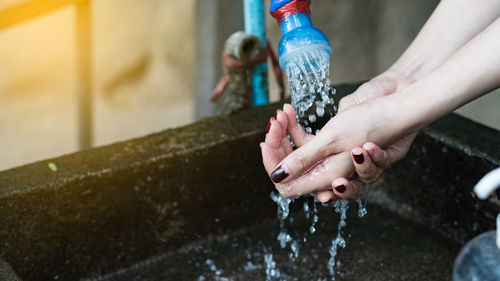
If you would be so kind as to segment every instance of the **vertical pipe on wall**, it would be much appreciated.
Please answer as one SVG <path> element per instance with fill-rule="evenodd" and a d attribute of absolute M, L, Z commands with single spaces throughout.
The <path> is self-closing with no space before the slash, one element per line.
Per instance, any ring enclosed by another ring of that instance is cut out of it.
<path fill-rule="evenodd" d="M 78 80 L 78 87 L 79 141 L 80 149 L 86 149 L 91 147 L 92 143 L 92 94 L 91 59 L 91 23 L 90 0 L 76 2 L 76 29 Z"/>
<path fill-rule="evenodd" d="M 244 15 L 245 31 L 250 34 L 257 36 L 261 41 L 263 47 L 267 47 L 265 13 L 265 5 L 264 0 L 243 0 L 244 8 Z M 268 85 L 267 62 L 261 64 L 254 67 L 251 80 L 252 80 L 252 89 L 253 105 L 262 105 L 269 102 L 268 93 Z"/>

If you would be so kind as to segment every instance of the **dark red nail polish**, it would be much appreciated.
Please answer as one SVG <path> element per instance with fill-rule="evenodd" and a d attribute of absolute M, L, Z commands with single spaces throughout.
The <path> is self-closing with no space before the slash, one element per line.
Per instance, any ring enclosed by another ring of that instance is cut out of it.
<path fill-rule="evenodd" d="M 277 110 L 274 116 L 275 119 L 277 119 L 278 112 Z"/>
<path fill-rule="evenodd" d="M 285 179 L 289 174 L 285 171 L 285 169 L 280 166 L 274 170 L 271 174 L 271 178 L 273 182 L 278 183 Z"/>
<path fill-rule="evenodd" d="M 363 154 L 354 154 L 353 152 L 353 157 L 356 163 L 358 164 L 362 164 L 364 162 L 364 158 Z"/>
<path fill-rule="evenodd" d="M 270 120 L 267 126 L 266 133 L 266 134 L 270 132 L 269 131 L 271 126 L 271 120 Z"/>
<path fill-rule="evenodd" d="M 340 185 L 335 187 L 336 191 L 340 193 L 344 193 L 346 191 L 346 187 L 344 185 Z"/>

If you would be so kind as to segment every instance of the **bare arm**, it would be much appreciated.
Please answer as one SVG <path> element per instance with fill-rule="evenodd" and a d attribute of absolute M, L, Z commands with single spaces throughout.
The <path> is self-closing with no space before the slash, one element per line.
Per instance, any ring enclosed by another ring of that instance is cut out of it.
<path fill-rule="evenodd" d="M 414 81 L 419 80 L 434 70 L 455 52 L 482 31 L 500 16 L 500 1 L 496 0 L 442 0 L 415 39 L 399 59 L 390 69 L 401 72 Z"/>
<path fill-rule="evenodd" d="M 415 131 L 446 114 L 495 89 L 500 86 L 500 18 L 497 18 L 491 25 L 461 48 L 445 62 L 429 75 L 401 92 L 400 94 L 388 97 L 393 100 L 394 106 L 404 112 L 400 112 L 401 120 L 405 120 L 400 129 L 408 131 Z"/>

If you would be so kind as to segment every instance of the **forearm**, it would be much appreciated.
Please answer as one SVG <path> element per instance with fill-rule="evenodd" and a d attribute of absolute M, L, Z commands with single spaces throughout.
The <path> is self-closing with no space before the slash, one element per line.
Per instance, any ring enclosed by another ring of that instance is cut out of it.
<path fill-rule="evenodd" d="M 500 16 L 500 1 L 496 0 L 443 0 L 438 6 L 415 39 L 400 58 L 390 69 L 401 73 L 413 81 L 417 81 L 433 71 L 457 50 L 492 23 L 497 18 Z"/>
<path fill-rule="evenodd" d="M 461 48 L 433 72 L 423 79 L 404 90 L 398 95 L 387 97 L 388 106 L 397 110 L 395 121 L 395 128 L 403 132 L 402 134 L 417 130 L 473 100 L 495 89 L 500 87 L 500 44 L 500 19 L 496 19 L 491 25 Z"/>

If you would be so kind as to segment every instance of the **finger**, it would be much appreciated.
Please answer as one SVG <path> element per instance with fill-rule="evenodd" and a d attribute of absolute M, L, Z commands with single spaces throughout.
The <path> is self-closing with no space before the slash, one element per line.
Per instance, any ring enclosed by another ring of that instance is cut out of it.
<path fill-rule="evenodd" d="M 265 168 L 269 175 L 280 161 L 281 162 L 292 150 L 291 145 L 286 136 L 286 132 L 281 126 L 279 122 L 272 117 L 268 125 L 268 130 L 265 138 L 265 142 L 260 144 L 262 152 L 263 162 Z"/>
<path fill-rule="evenodd" d="M 296 116 L 296 112 L 294 108 L 289 104 L 285 104 L 283 108 L 283 112 L 284 112 L 287 118 L 287 129 L 289 133 L 292 138 L 294 143 L 297 147 L 301 147 L 312 139 L 313 135 L 307 133 L 297 121 Z"/>
<path fill-rule="evenodd" d="M 284 137 L 283 139 L 282 137 L 282 148 L 283 148 L 286 155 L 288 155 L 293 152 L 293 148 L 291 143 L 288 137 Z"/>
<path fill-rule="evenodd" d="M 260 145 L 264 167 L 268 174 L 270 174 L 273 170 L 276 165 L 282 160 L 279 154 L 277 152 L 276 154 L 276 149 L 272 147 L 268 144 L 264 142 L 261 142 Z"/>
<path fill-rule="evenodd" d="M 339 113 L 354 105 L 366 102 L 382 96 L 388 95 L 394 93 L 397 89 L 393 79 L 379 77 L 375 77 L 375 78 L 367 82 L 362 85 L 353 93 L 347 96 L 340 100 L 339 105 Z"/>
<path fill-rule="evenodd" d="M 324 190 L 322 191 L 318 191 L 316 194 L 316 200 L 322 203 L 327 203 L 334 200 L 335 198 L 335 196 L 332 190 Z"/>
<path fill-rule="evenodd" d="M 339 177 L 341 178 L 336 178 L 332 183 L 331 185 L 335 196 L 337 198 L 343 199 L 356 198 L 362 195 L 363 185 L 360 181 L 356 180 L 354 180 L 350 181 L 343 177 Z"/>
<path fill-rule="evenodd" d="M 387 151 L 382 149 L 377 145 L 374 143 L 370 142 L 363 144 L 363 149 L 367 152 L 370 157 L 372 161 L 376 165 L 380 168 L 384 168 L 391 164 L 395 151 L 390 151 L 393 153 L 388 153 Z"/>
<path fill-rule="evenodd" d="M 276 120 L 279 124 L 280 129 L 281 129 L 280 133 L 281 137 L 281 145 L 287 155 L 291 153 L 293 149 L 287 134 L 287 130 L 288 122 L 286 114 L 282 111 L 278 109 L 275 116 Z"/>
<path fill-rule="evenodd" d="M 379 177 L 382 171 L 372 161 L 367 151 L 362 148 L 354 148 L 351 152 L 352 159 L 355 167 L 355 170 L 359 177 L 359 180 L 365 183 L 371 183 L 375 182 Z"/>
<path fill-rule="evenodd" d="M 309 170 L 300 176 L 289 181 L 288 182 L 275 184 L 276 188 L 284 198 L 295 198 L 304 195 L 304 194 L 316 192 L 329 189 L 331 191 L 331 184 L 334 179 L 340 177 L 350 177 L 354 172 L 354 167 L 351 158 L 350 153 L 346 152 L 342 152 L 334 155 L 329 156 Z"/>
<path fill-rule="evenodd" d="M 354 105 L 359 104 L 359 102 L 356 95 L 357 90 L 356 92 L 346 96 L 339 101 L 338 113 L 339 113 Z M 359 89 L 358 90 L 359 92 Z"/>
<path fill-rule="evenodd" d="M 379 96 L 383 95 L 380 90 L 378 90 L 374 84 L 373 80 L 362 85 L 353 93 L 341 99 L 339 103 L 339 113 L 354 105 L 362 103 Z"/>
<path fill-rule="evenodd" d="M 272 180 L 276 183 L 285 182 L 293 179 L 301 175 L 305 172 L 310 169 L 333 152 L 330 144 L 326 137 L 322 137 L 319 135 L 312 138 L 309 142 L 295 150 L 286 157 L 283 160 L 276 168 L 271 175 Z"/>
<path fill-rule="evenodd" d="M 277 122 L 273 116 L 268 123 L 267 132 L 265 139 L 265 143 L 269 144 L 271 147 L 275 148 L 279 148 L 282 144 L 281 139 L 282 141 L 283 133 L 283 129 L 278 121 Z"/>
<path fill-rule="evenodd" d="M 288 121 L 287 116 L 282 110 L 278 109 L 274 117 L 279 123 L 283 131 L 282 133 L 284 137 L 288 128 Z"/>

